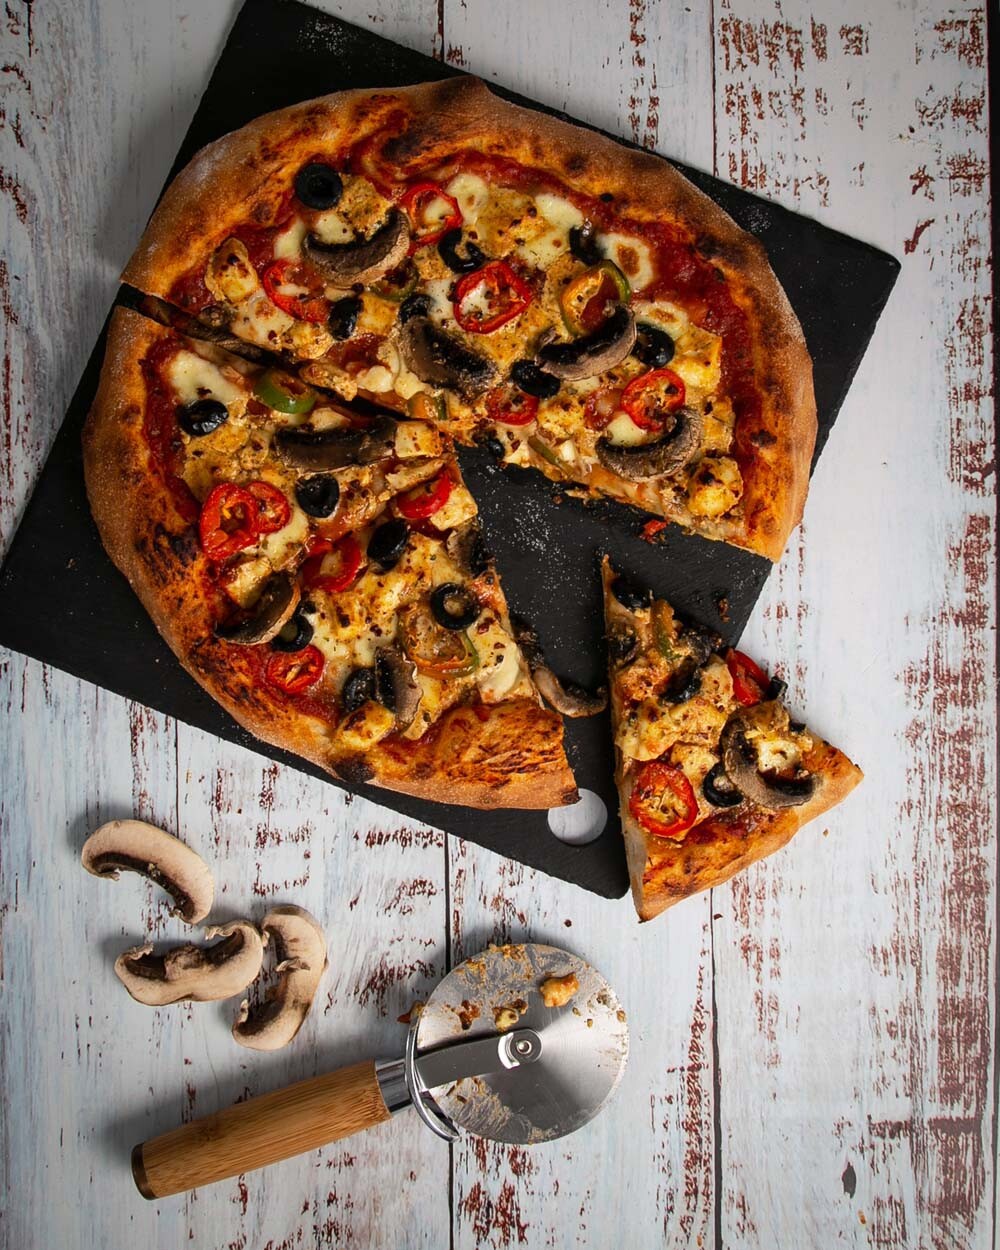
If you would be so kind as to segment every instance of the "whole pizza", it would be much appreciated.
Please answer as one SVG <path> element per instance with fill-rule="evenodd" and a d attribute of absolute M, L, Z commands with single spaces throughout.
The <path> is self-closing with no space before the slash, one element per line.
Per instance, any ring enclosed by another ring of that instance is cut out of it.
<path fill-rule="evenodd" d="M 526 624 L 512 620 L 456 456 L 455 446 L 486 442 L 498 459 L 776 560 L 802 513 L 816 432 L 811 363 L 800 327 L 760 245 L 665 161 L 496 98 L 476 79 L 460 78 L 407 89 L 343 92 L 267 115 L 202 150 L 168 189 L 123 277 L 145 300 L 114 315 L 101 385 L 84 437 L 88 493 L 105 544 L 183 665 L 244 727 L 344 778 L 462 805 L 549 808 L 578 796 L 562 743 L 562 715 L 590 715 L 604 700 L 556 679 Z"/>

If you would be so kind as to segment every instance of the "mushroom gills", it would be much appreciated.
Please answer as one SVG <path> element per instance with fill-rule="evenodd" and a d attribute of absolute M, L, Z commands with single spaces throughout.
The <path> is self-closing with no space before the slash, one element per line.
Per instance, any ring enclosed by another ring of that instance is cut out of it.
<path fill-rule="evenodd" d="M 367 465 L 389 456 L 394 450 L 396 422 L 380 413 L 368 428 L 342 428 L 315 430 L 305 427 L 292 427 L 278 430 L 274 437 L 274 447 L 280 461 L 288 467 L 309 472 L 328 471 L 355 465 Z"/>
<path fill-rule="evenodd" d="M 345 288 L 357 283 L 364 285 L 371 283 L 399 265 L 406 257 L 409 246 L 409 223 L 406 215 L 394 207 L 388 214 L 384 223 L 370 237 L 345 244 L 325 244 L 312 232 L 305 237 L 302 247 L 303 254 L 318 272 L 335 286 Z"/>
<path fill-rule="evenodd" d="M 245 999 L 232 1029 L 234 1040 L 248 1048 L 265 1051 L 277 1050 L 290 1043 L 297 1034 L 311 1007 L 327 962 L 325 934 L 318 921 L 304 909 L 291 905 L 274 908 L 261 923 L 265 944 L 274 947 L 278 980 L 267 992 L 262 1002 L 253 1007 Z"/>
<path fill-rule="evenodd" d="M 762 808 L 774 810 L 803 805 L 811 799 L 816 790 L 817 778 L 810 773 L 790 778 L 759 772 L 757 753 L 747 736 L 754 722 L 764 723 L 776 707 L 787 721 L 787 714 L 775 703 L 762 703 L 734 713 L 727 722 L 720 739 L 720 749 L 724 771 L 731 783 L 749 800 Z"/>
<path fill-rule="evenodd" d="M 426 316 L 418 314 L 409 317 L 400 329 L 400 348 L 407 367 L 420 379 L 433 385 L 454 390 L 466 397 L 472 397 L 490 387 L 496 379 L 497 371 L 492 363 L 439 328 Z"/>
<path fill-rule="evenodd" d="M 115 962 L 115 972 L 134 1000 L 149 1006 L 160 1006 L 182 1001 L 214 1001 L 232 997 L 247 987 L 259 973 L 263 956 L 263 945 L 260 933 L 249 921 L 238 920 L 225 925 L 206 929 L 205 939 L 222 938 L 217 944 L 207 948 L 187 944 L 173 948 L 160 955 L 154 954 L 152 945 L 147 943 L 124 952 Z"/>
<path fill-rule="evenodd" d="M 537 352 L 538 363 L 547 372 L 563 380 L 580 380 L 596 376 L 613 368 L 630 354 L 636 339 L 636 325 L 634 316 L 628 308 L 620 305 L 595 332 L 567 343 L 548 343 Z"/>
<path fill-rule="evenodd" d="M 222 641 L 236 645 L 259 645 L 270 641 L 276 637 L 296 613 L 301 595 L 298 584 L 289 573 L 276 573 L 268 578 L 248 618 L 234 625 L 216 625 L 214 633 Z"/>
<path fill-rule="evenodd" d="M 121 871 L 135 872 L 153 881 L 167 892 L 175 903 L 170 912 L 191 924 L 197 923 L 210 912 L 214 895 L 214 882 L 207 864 L 194 850 L 164 830 L 138 820 L 119 820 L 106 823 L 89 836 L 82 849 L 81 860 L 86 870 L 94 875 L 117 880 Z"/>
<path fill-rule="evenodd" d="M 571 718 L 584 718 L 599 714 L 607 706 L 607 694 L 603 687 L 593 694 L 574 682 L 560 680 L 547 664 L 535 628 L 522 617 L 512 615 L 511 622 L 515 637 L 528 663 L 536 688 L 548 704 L 561 714 Z"/>
<path fill-rule="evenodd" d="M 635 481 L 675 474 L 691 460 L 700 446 L 703 433 L 703 418 L 696 410 L 685 407 L 674 412 L 674 424 L 670 430 L 655 441 L 631 446 L 618 446 L 601 437 L 595 446 L 599 461 L 605 468 L 623 478 Z"/>

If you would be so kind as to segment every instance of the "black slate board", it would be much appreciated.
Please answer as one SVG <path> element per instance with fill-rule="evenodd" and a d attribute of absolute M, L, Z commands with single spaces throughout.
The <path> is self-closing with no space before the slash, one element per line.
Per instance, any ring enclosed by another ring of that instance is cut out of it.
<path fill-rule="evenodd" d="M 97 382 L 105 341 L 101 334 L 0 573 L 0 643 L 315 776 L 331 779 L 303 761 L 265 746 L 239 728 L 180 668 L 101 546 L 87 507 L 81 469 L 80 434 Z M 462 467 L 475 496 L 513 608 L 536 623 L 554 669 L 593 686 L 603 679 L 602 618 L 597 564 L 599 553 L 609 552 L 617 564 L 729 639 L 738 639 L 771 567 L 759 557 L 671 530 L 661 546 L 640 540 L 641 514 L 616 504 L 587 505 L 560 495 L 552 484 L 529 472 L 498 470 L 485 453 L 463 452 Z M 450 67 L 298 3 L 281 0 L 247 0 L 234 25 L 176 161 L 171 176 L 205 143 L 267 111 L 342 88 L 405 85 L 454 75 Z M 819 423 L 818 457 L 898 272 L 898 262 L 886 254 L 697 171 L 681 169 L 763 243 L 803 325 L 814 360 Z M 567 724 L 567 748 L 580 785 L 599 793 L 611 814 L 603 835 L 587 846 L 568 846 L 550 834 L 546 812 L 481 812 L 424 802 L 362 786 L 356 791 L 404 814 L 464 837 L 610 898 L 628 889 L 617 816 L 607 715 Z M 492 88 L 514 102 L 541 107 L 501 88 Z M 728 618 L 720 620 L 717 601 L 728 599 Z"/>

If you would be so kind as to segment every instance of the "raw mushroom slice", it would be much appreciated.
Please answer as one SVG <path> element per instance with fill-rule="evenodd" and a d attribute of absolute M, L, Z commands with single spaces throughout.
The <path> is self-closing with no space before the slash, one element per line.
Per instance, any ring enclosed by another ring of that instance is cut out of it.
<path fill-rule="evenodd" d="M 116 820 L 103 825 L 87 838 L 82 849 L 81 860 L 86 870 L 96 876 L 117 880 L 122 871 L 134 872 L 146 877 L 164 889 L 175 902 L 170 912 L 191 924 L 197 923 L 210 912 L 214 895 L 214 882 L 207 864 L 194 850 L 164 830 L 138 820 Z"/>
<path fill-rule="evenodd" d="M 264 919 L 261 926 L 266 944 L 274 944 L 279 980 L 268 991 L 262 1003 L 252 1009 L 245 999 L 232 1030 L 233 1037 L 239 1044 L 256 1050 L 273 1051 L 288 1045 L 298 1032 L 310 1009 L 327 962 L 325 935 L 321 926 L 308 912 L 296 906 L 289 905 L 275 908 Z"/>
<path fill-rule="evenodd" d="M 222 938 L 215 946 L 203 947 L 187 944 L 173 948 L 161 955 L 154 954 L 152 945 L 148 943 L 125 951 L 115 962 L 115 972 L 133 998 L 144 1005 L 159 1006 L 182 1001 L 215 1001 L 232 997 L 246 988 L 259 974 L 263 957 L 263 942 L 257 929 L 247 921 L 238 920 L 222 926 L 206 928 L 205 938 Z"/>

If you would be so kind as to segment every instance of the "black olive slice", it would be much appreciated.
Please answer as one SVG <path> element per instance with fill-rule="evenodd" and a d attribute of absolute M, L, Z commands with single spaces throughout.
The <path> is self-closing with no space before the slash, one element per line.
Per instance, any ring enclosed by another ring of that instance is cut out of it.
<path fill-rule="evenodd" d="M 481 607 L 473 595 L 465 588 L 455 583 L 446 583 L 435 589 L 431 596 L 430 603 L 435 620 L 444 628 L 457 631 L 467 629 L 477 620 L 481 612 Z"/>
<path fill-rule="evenodd" d="M 597 239 L 596 231 L 592 223 L 586 222 L 581 226 L 572 227 L 569 232 L 569 239 L 571 254 L 586 264 L 592 266 L 598 264 L 603 258 Z"/>
<path fill-rule="evenodd" d="M 460 227 L 447 232 L 438 242 L 438 250 L 442 260 L 454 272 L 460 274 L 470 273 L 483 266 L 487 260 L 485 254 L 471 241 L 466 241 L 465 256 L 461 255 L 457 249 L 462 240 L 462 231 Z"/>
<path fill-rule="evenodd" d="M 336 477 L 332 474 L 317 474 L 299 479 L 295 485 L 294 491 L 297 502 L 304 512 L 311 516 L 318 518 L 328 517 L 336 510 L 340 496 L 340 488 Z"/>
<path fill-rule="evenodd" d="M 634 631 L 626 628 L 616 630 L 609 635 L 607 641 L 609 656 L 616 665 L 624 665 L 630 662 L 635 658 L 638 648 L 638 639 Z"/>
<path fill-rule="evenodd" d="M 638 321 L 636 325 L 636 339 L 632 353 L 644 364 L 651 368 L 663 368 L 673 359 L 675 348 L 674 341 L 665 331 L 647 321 Z"/>
<path fill-rule="evenodd" d="M 228 420 L 229 414 L 228 408 L 221 401 L 211 398 L 202 398 L 180 408 L 177 415 L 178 423 L 187 434 L 193 437 L 201 437 L 212 433 Z"/>
<path fill-rule="evenodd" d="M 384 523 L 375 529 L 370 538 L 367 549 L 368 558 L 383 572 L 389 571 L 398 564 L 406 548 L 411 528 L 403 518 L 396 518 Z"/>
<path fill-rule="evenodd" d="M 518 360 L 513 365 L 510 372 L 511 379 L 518 388 L 528 394 L 540 399 L 553 398 L 558 392 L 561 385 L 560 379 L 542 369 L 531 360 Z"/>
<path fill-rule="evenodd" d="M 650 591 L 641 589 L 624 576 L 620 575 L 615 577 L 611 584 L 611 592 L 621 605 L 630 611 L 637 612 L 649 607 L 650 603 Z"/>
<path fill-rule="evenodd" d="M 296 175 L 294 182 L 296 196 L 305 207 L 316 210 L 325 210 L 333 208 L 339 203 L 343 190 L 343 184 L 340 175 L 329 165 L 319 162 L 311 162 L 302 167 Z"/>
<path fill-rule="evenodd" d="M 496 460 L 503 460 L 505 453 L 505 448 L 503 443 L 495 436 L 489 436 L 482 442 L 484 447 Z"/>
<path fill-rule="evenodd" d="M 735 806 L 742 802 L 744 797 L 740 791 L 733 785 L 725 771 L 723 764 L 719 761 L 707 774 L 702 784 L 702 790 L 706 801 L 716 807 L 725 808 Z"/>
<path fill-rule="evenodd" d="M 376 698 L 376 673 L 374 668 L 355 668 L 345 680 L 341 693 L 341 702 L 345 711 L 349 714 L 361 707 L 366 702 Z"/>
<path fill-rule="evenodd" d="M 787 690 L 787 682 L 776 676 L 771 678 L 763 697 L 764 701 L 778 701 L 783 698 Z"/>
<path fill-rule="evenodd" d="M 351 295 L 335 301 L 331 307 L 328 319 L 328 327 L 335 340 L 345 340 L 351 338 L 356 330 L 358 321 L 362 308 L 362 302 L 359 296 Z"/>
<path fill-rule="evenodd" d="M 431 305 L 430 297 L 424 294 L 418 293 L 409 296 L 400 304 L 399 317 L 400 324 L 404 324 L 412 318 L 417 316 L 426 317 L 429 313 Z"/>
<path fill-rule="evenodd" d="M 789 721 L 789 730 L 793 733 L 803 733 L 806 729 L 805 723 L 801 722 Z"/>
<path fill-rule="evenodd" d="M 702 683 L 702 672 L 698 667 L 689 672 L 686 667 L 676 673 L 660 697 L 662 701 L 674 704 L 685 702 L 694 697 L 700 692 Z"/>
<path fill-rule="evenodd" d="M 276 651 L 293 653 L 301 650 L 310 643 L 314 633 L 313 625 L 303 614 L 304 605 L 300 605 L 300 610 L 285 624 L 281 630 L 271 642 L 272 649 Z"/>

